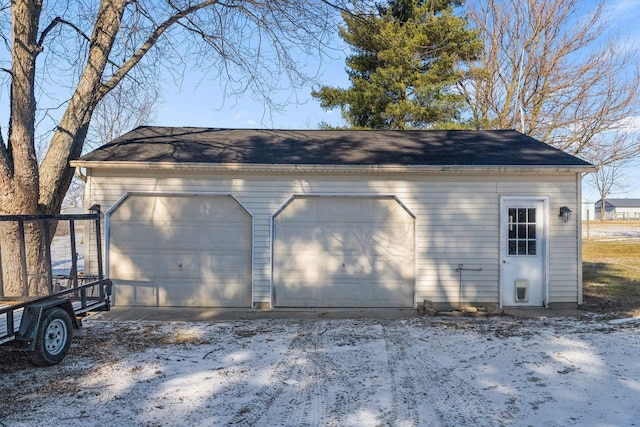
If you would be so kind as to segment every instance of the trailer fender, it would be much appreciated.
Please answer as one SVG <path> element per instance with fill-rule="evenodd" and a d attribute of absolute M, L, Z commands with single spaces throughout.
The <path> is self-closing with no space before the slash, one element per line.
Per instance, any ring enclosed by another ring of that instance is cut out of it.
<path fill-rule="evenodd" d="M 44 312 L 49 309 L 55 307 L 59 307 L 66 311 L 70 316 L 74 335 L 78 334 L 82 327 L 81 321 L 76 316 L 72 304 L 68 298 L 57 298 L 28 305 L 24 310 L 19 330 L 15 338 L 18 341 L 23 341 L 27 343 L 26 349 L 32 352 L 35 348 L 35 343 L 38 330 Z"/>

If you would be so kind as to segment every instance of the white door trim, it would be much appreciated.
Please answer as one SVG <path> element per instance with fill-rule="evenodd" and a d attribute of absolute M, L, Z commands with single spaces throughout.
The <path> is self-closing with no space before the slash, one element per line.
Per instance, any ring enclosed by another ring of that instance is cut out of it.
<path fill-rule="evenodd" d="M 549 196 L 529 196 L 523 195 L 521 196 L 500 196 L 499 203 L 499 252 L 500 256 L 499 261 L 499 282 L 498 286 L 500 307 L 504 306 L 503 284 L 504 276 L 504 262 L 506 258 L 506 247 L 505 243 L 507 238 L 505 231 L 504 222 L 506 217 L 505 212 L 505 206 L 507 202 L 528 201 L 542 202 L 543 206 L 543 211 L 542 215 L 544 220 L 543 229 L 542 259 L 543 267 L 543 303 L 544 307 L 548 307 L 549 301 L 549 230 Z"/>

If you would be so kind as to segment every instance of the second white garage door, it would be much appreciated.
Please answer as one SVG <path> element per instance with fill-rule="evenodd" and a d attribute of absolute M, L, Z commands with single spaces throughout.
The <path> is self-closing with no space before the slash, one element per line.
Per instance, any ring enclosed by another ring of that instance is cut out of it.
<path fill-rule="evenodd" d="M 176 196 L 139 194 L 129 196 L 110 213 L 109 273 L 114 282 L 114 304 L 119 305 L 150 306 L 247 307 L 251 306 L 251 217 L 236 200 L 229 196 Z"/>
<path fill-rule="evenodd" d="M 283 307 L 412 307 L 414 302 L 415 277 L 414 250 L 414 218 L 395 198 L 343 197 L 295 197 L 274 219 L 274 291 L 275 305 Z"/>

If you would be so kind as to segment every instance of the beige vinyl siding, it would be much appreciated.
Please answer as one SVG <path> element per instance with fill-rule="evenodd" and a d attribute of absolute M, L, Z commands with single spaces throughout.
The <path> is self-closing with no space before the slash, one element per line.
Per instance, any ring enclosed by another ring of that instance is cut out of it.
<path fill-rule="evenodd" d="M 395 173 L 365 174 L 347 173 L 335 174 L 303 173 L 221 173 L 114 170 L 95 169 L 91 171 L 87 187 L 87 203 L 101 203 L 104 212 L 128 192 L 232 194 L 254 217 L 253 277 L 254 303 L 269 303 L 271 286 L 271 217 L 292 195 L 367 195 L 394 196 L 416 216 L 416 304 L 426 300 L 442 303 L 457 303 L 459 298 L 459 275 L 455 270 L 460 263 L 466 268 L 483 268 L 480 272 L 463 272 L 463 301 L 479 303 L 497 303 L 499 299 L 500 253 L 499 231 L 500 221 L 500 196 L 531 196 L 549 198 L 548 226 L 550 302 L 577 302 L 578 216 L 566 225 L 556 217 L 560 206 L 568 206 L 575 213 L 579 209 L 575 174 L 518 176 L 506 174 L 484 175 L 476 174 L 464 176 L 450 175 Z"/>

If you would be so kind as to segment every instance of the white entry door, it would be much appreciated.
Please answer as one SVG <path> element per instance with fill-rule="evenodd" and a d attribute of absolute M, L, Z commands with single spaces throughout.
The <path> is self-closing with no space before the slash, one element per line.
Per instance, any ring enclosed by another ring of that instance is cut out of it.
<path fill-rule="evenodd" d="M 546 298 L 546 275 L 545 271 L 546 251 L 546 245 L 545 205 L 544 200 L 536 199 L 505 199 L 502 204 L 501 223 L 502 230 L 501 235 L 501 252 L 502 256 L 501 269 L 501 297 L 503 306 L 544 306 Z"/>

